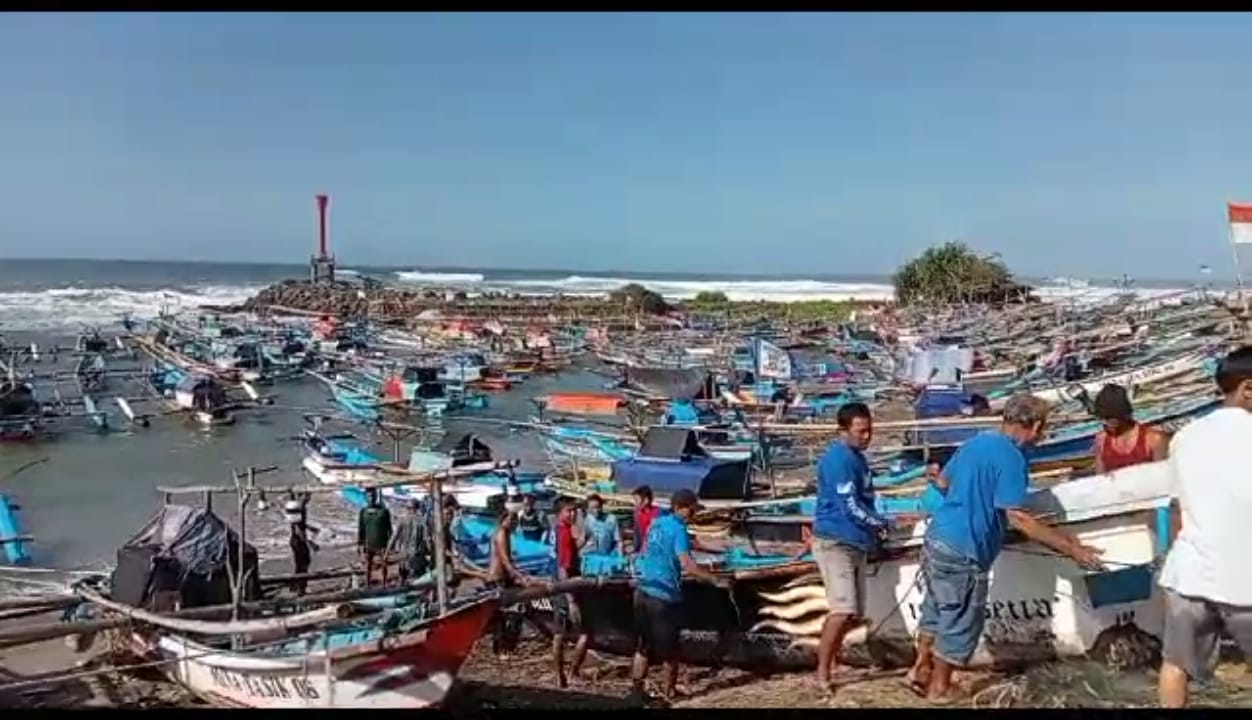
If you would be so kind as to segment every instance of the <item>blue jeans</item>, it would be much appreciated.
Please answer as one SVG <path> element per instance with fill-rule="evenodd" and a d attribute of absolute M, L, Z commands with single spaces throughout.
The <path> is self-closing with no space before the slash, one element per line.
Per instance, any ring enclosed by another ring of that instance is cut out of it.
<path fill-rule="evenodd" d="M 943 543 L 927 536 L 922 549 L 922 579 L 924 592 L 918 629 L 934 637 L 934 654 L 950 664 L 965 666 L 973 656 L 984 628 L 989 584 L 987 572 L 981 569 L 976 562 L 957 552 Z"/>

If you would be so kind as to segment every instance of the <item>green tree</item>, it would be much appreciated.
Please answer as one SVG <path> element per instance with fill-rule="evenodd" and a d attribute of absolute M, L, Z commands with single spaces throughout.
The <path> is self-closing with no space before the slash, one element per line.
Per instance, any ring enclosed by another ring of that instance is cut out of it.
<path fill-rule="evenodd" d="M 895 274 L 893 279 L 897 301 L 903 304 L 943 304 L 961 302 L 1005 302 L 1027 298 L 1029 288 L 1016 282 L 999 257 L 995 255 L 981 256 L 960 242 L 950 242 L 929 249 L 903 266 Z"/>
<path fill-rule="evenodd" d="M 660 315 L 666 313 L 670 308 L 668 304 L 660 294 L 650 290 L 637 283 L 631 283 L 611 292 L 609 296 L 611 301 L 622 306 L 625 311 L 634 313 L 635 312 L 653 315 Z"/>
<path fill-rule="evenodd" d="M 730 301 L 726 295 L 719 291 L 702 291 L 695 296 L 686 304 L 691 307 L 702 310 L 709 310 L 724 309 L 730 305 Z"/>

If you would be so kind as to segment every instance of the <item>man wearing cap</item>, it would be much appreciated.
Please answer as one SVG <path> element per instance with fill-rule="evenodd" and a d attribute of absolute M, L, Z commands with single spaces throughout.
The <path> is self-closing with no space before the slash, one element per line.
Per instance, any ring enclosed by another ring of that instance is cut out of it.
<path fill-rule="evenodd" d="M 688 524 L 700 508 L 696 494 L 688 489 L 680 489 L 672 495 L 669 512 L 659 514 L 651 523 L 636 565 L 638 576 L 633 600 L 636 646 L 632 671 L 632 694 L 642 698 L 649 662 L 662 662 L 665 671 L 664 692 L 667 699 L 674 696 L 677 684 L 683 572 L 716 585 L 722 584 L 714 574 L 698 565 L 691 556 L 691 543 L 688 534 Z"/>
<path fill-rule="evenodd" d="M 1085 545 L 1068 532 L 1049 526 L 1026 510 L 1029 481 L 1029 463 L 1023 451 L 1043 437 L 1050 408 L 1046 401 L 1027 393 L 1010 398 L 1004 408 L 1001 426 L 997 430 L 981 433 L 966 441 L 941 470 L 947 491 L 931 516 L 922 550 L 921 578 L 924 591 L 919 622 L 915 663 L 909 674 L 908 686 L 934 703 L 946 703 L 960 696 L 952 686 L 953 669 L 966 666 L 976 651 L 985 626 L 990 570 L 1003 547 L 1006 530 L 1012 529 L 1087 568 L 1100 569 L 1099 550 Z"/>

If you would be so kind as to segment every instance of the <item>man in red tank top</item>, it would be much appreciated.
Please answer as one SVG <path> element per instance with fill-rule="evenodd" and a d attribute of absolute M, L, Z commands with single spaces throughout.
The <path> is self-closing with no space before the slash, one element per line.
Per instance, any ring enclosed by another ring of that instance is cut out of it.
<path fill-rule="evenodd" d="M 1137 422 L 1133 416 L 1133 409 L 1126 389 L 1118 385 L 1110 384 L 1103 387 L 1094 400 L 1092 413 L 1103 423 L 1104 429 L 1097 433 L 1094 442 L 1096 473 L 1108 473 L 1126 467 L 1165 459 L 1168 451 L 1168 436 L 1156 429 Z"/>
<path fill-rule="evenodd" d="M 650 486 L 644 485 L 635 489 L 633 493 L 635 499 L 634 526 L 632 531 L 633 549 L 636 554 L 641 552 L 651 524 L 659 514 L 660 508 L 653 504 L 653 494 Z"/>
<path fill-rule="evenodd" d="M 590 638 L 590 631 L 577 596 L 573 592 L 554 596 L 551 600 L 554 614 L 553 650 L 558 689 L 568 685 L 564 664 L 564 648 L 566 635 L 577 633 L 570 672 L 576 678 L 580 677 Z M 580 577 L 582 568 L 580 550 L 581 538 L 577 537 L 574 522 L 575 502 L 570 499 L 560 499 L 557 508 L 557 521 L 554 535 L 556 555 L 556 582 Z"/>

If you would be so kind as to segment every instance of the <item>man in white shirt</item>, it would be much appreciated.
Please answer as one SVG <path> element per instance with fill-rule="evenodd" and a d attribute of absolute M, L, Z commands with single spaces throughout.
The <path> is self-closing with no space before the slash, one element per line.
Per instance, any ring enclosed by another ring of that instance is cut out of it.
<path fill-rule="evenodd" d="M 1174 479 L 1174 515 L 1181 518 L 1181 527 L 1168 553 L 1159 580 L 1165 598 L 1165 624 L 1162 667 L 1159 677 L 1160 703 L 1166 707 L 1184 707 L 1188 699 L 1188 680 L 1209 678 L 1216 665 L 1223 629 L 1234 638 L 1244 652 L 1252 655 L 1252 577 L 1247 558 L 1247 523 L 1252 514 L 1252 484 L 1247 475 L 1247 447 L 1252 438 L 1252 345 L 1232 351 L 1217 367 L 1216 381 L 1224 396 L 1224 406 L 1184 427 L 1171 442 L 1169 458 Z"/>

